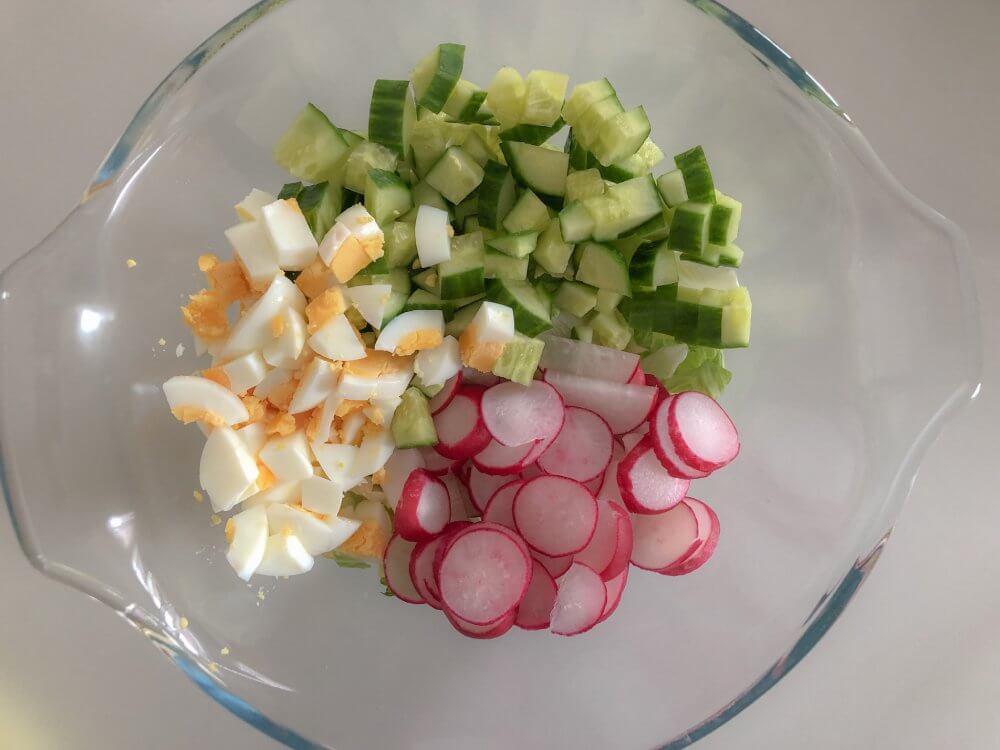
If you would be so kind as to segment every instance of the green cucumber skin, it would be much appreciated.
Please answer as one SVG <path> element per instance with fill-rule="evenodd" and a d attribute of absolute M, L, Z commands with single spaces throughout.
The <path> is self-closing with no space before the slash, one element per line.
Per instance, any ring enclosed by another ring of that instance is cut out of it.
<path fill-rule="evenodd" d="M 700 256 L 707 243 L 709 221 L 712 208 L 710 204 L 691 202 L 690 201 L 677 207 L 674 211 L 669 232 L 668 242 L 670 248 Z"/>
<path fill-rule="evenodd" d="M 305 217 L 310 228 L 316 240 L 320 242 L 333 225 L 337 216 L 343 209 L 343 191 L 328 182 L 321 182 L 301 189 L 296 197 L 300 209 Z"/>
<path fill-rule="evenodd" d="M 371 169 L 368 173 L 365 191 L 365 205 L 380 227 L 386 227 L 397 218 L 411 209 L 413 205 L 410 189 L 395 172 L 377 169 Z"/>
<path fill-rule="evenodd" d="M 391 423 L 391 432 L 397 449 L 415 448 L 435 445 L 439 441 L 431 414 L 427 397 L 417 387 L 409 387 L 404 393 L 400 404 L 394 413 Z"/>
<path fill-rule="evenodd" d="M 423 289 L 418 289 L 411 293 L 406 302 L 403 312 L 407 312 L 413 310 L 441 310 L 446 318 L 450 318 L 454 315 L 455 306 L 453 302 L 449 300 L 442 300 L 431 293 Z"/>
<path fill-rule="evenodd" d="M 453 205 L 458 205 L 479 187 L 484 177 L 484 170 L 460 146 L 453 146 L 447 149 L 427 173 L 425 181 Z"/>
<path fill-rule="evenodd" d="M 520 124 L 499 133 L 501 141 L 511 141 L 527 143 L 531 145 L 542 145 L 562 129 L 565 125 L 565 121 L 560 116 L 552 125 L 547 126 Z"/>
<path fill-rule="evenodd" d="M 698 145 L 674 157 L 675 164 L 682 172 L 689 202 L 714 203 L 716 199 L 714 181 L 702 146 Z"/>
<path fill-rule="evenodd" d="M 581 254 L 576 273 L 576 280 L 603 289 L 627 296 L 631 295 L 631 286 L 628 273 L 628 265 L 620 253 L 614 248 L 600 243 L 588 242 L 581 246 L 580 250 Z"/>
<path fill-rule="evenodd" d="M 275 161 L 298 179 L 314 182 L 339 177 L 339 167 L 349 147 L 340 132 L 320 109 L 310 102 L 297 114 L 296 118 L 279 139 L 272 154 Z"/>
<path fill-rule="evenodd" d="M 569 155 L 565 153 L 543 148 L 532 144 L 512 141 L 501 141 L 501 149 L 514 177 L 540 197 L 545 196 L 560 198 L 565 195 L 566 176 L 569 168 Z"/>
<path fill-rule="evenodd" d="M 494 230 L 503 230 L 502 223 L 515 203 L 516 196 L 514 179 L 508 167 L 491 160 L 484 166 L 484 176 L 478 191 L 479 201 L 479 221 L 481 226 Z"/>
<path fill-rule="evenodd" d="M 409 149 L 407 127 L 407 110 L 412 107 L 408 81 L 379 79 L 374 83 L 369 113 L 369 141 L 380 144 L 393 151 L 399 158 L 405 158 Z"/>
<path fill-rule="evenodd" d="M 297 198 L 303 187 L 303 182 L 292 182 L 283 185 L 277 196 L 277 200 L 286 200 L 290 198 Z"/>
<path fill-rule="evenodd" d="M 461 76 L 464 66 L 464 45 L 452 43 L 438 44 L 438 66 L 432 77 L 427 89 L 422 93 L 417 104 L 435 113 L 439 113 L 454 89 Z"/>
<path fill-rule="evenodd" d="M 531 298 L 534 306 L 539 307 L 547 307 L 547 302 L 544 302 L 538 291 L 527 282 L 522 282 L 497 279 L 490 281 L 486 289 L 486 299 L 510 307 L 514 312 L 516 330 L 526 336 L 535 337 L 551 327 L 551 317 L 531 310 L 520 300 L 522 296 Z"/>

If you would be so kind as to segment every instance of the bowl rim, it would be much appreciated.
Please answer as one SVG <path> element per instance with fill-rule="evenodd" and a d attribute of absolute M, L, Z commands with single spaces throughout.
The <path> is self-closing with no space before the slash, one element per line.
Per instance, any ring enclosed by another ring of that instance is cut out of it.
<path fill-rule="evenodd" d="M 832 590 L 825 593 L 804 623 L 801 635 L 781 657 L 735 699 L 682 734 L 661 745 L 658 750 L 681 750 L 697 741 L 737 716 L 773 687 L 813 649 L 839 617 L 873 569 L 893 529 L 892 523 L 912 484 L 922 457 L 945 423 L 980 393 L 982 371 L 978 305 L 965 237 L 956 226 L 910 193 L 886 168 L 846 112 L 822 84 L 770 38 L 741 16 L 715 0 L 680 0 L 723 23 L 747 45 L 764 65 L 775 68 L 803 94 L 822 104 L 850 134 L 863 162 L 901 199 L 947 233 L 955 257 L 967 343 L 962 382 L 928 420 L 903 459 L 886 495 L 897 498 L 896 512 L 869 551 L 855 561 Z M 127 604 L 117 593 L 67 567 L 48 560 L 33 541 L 29 523 L 16 504 L 6 471 L 0 457 L 0 487 L 8 507 L 18 541 L 30 563 L 46 575 L 90 595 L 119 612 L 213 700 L 262 733 L 294 750 L 328 750 L 328 746 L 319 744 L 272 719 L 227 688 L 219 674 L 192 657 L 176 639 L 134 605 Z M 169 99 L 231 40 L 290 0 L 260 0 L 215 31 L 182 60 L 149 94 L 100 164 L 77 205 L 60 225 L 103 189 L 112 186 L 140 154 L 144 134 Z"/>

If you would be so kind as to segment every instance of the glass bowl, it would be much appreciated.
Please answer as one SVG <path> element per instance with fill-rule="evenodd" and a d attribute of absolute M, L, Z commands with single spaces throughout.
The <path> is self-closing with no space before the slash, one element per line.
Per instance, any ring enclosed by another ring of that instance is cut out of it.
<path fill-rule="evenodd" d="M 974 395 L 978 374 L 977 316 L 963 237 L 952 224 L 913 198 L 887 173 L 847 115 L 821 86 L 759 31 L 710 0 L 626 0 L 613 6 L 538 2 L 262 2 L 222 28 L 179 65 L 147 100 L 98 170 L 81 203 L 44 242 L 5 271 L 0 282 L 0 440 L 5 494 L 23 551 L 37 568 L 116 609 L 212 697 L 249 723 L 295 748 L 681 748 L 721 725 L 768 690 L 814 646 L 848 603 L 877 559 L 928 445 L 949 416 Z M 232 204 L 253 186 L 276 190 L 286 177 L 268 158 L 274 140 L 304 101 L 313 100 L 343 126 L 365 130 L 372 79 L 406 77 L 412 63 L 433 44 L 455 40 L 468 45 L 467 77 L 485 84 L 500 64 L 567 71 L 577 81 L 608 75 L 626 103 L 645 103 L 657 141 L 669 154 L 704 143 L 721 186 L 745 202 L 743 278 L 755 296 L 754 345 L 728 359 L 735 378 L 724 399 L 743 435 L 743 453 L 729 469 L 697 486 L 722 517 L 723 540 L 709 566 L 681 580 L 636 573 L 614 619 L 575 639 L 518 631 L 496 641 L 469 641 L 445 625 L 436 613 L 382 596 L 375 571 L 344 570 L 322 559 L 310 576 L 242 584 L 225 563 L 222 528 L 211 526 L 208 506 L 193 501 L 201 437 L 171 418 L 159 386 L 168 376 L 198 367 L 177 309 L 184 294 L 201 286 L 194 260 L 205 251 L 228 253 L 221 230 L 233 222 Z"/>

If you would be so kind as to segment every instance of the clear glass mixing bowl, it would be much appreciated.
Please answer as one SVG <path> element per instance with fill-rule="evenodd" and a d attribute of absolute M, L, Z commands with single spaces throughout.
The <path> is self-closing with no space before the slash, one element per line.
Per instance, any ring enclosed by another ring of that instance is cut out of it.
<path fill-rule="evenodd" d="M 78 208 L 39 246 L 8 269 L 0 281 L 0 431 L 4 490 L 24 552 L 39 569 L 116 609 L 211 696 L 242 718 L 294 748 L 681 748 L 713 730 L 758 698 L 817 644 L 871 569 L 912 484 L 922 454 L 949 415 L 974 394 L 978 375 L 977 320 L 962 236 L 953 225 L 912 197 L 887 173 L 845 113 L 821 86 L 759 31 L 711 0 L 622 0 L 609 15 L 607 3 L 391 1 L 270 0 L 252 8 L 206 41 L 153 92 L 98 171 Z M 657 142 L 669 153 L 704 143 L 722 187 L 745 202 L 743 279 L 754 292 L 754 346 L 729 357 L 735 378 L 724 399 L 741 431 L 744 449 L 735 465 L 698 486 L 722 517 L 723 538 L 713 562 L 681 580 L 636 572 L 616 616 L 590 633 L 570 639 L 522 631 L 485 643 L 460 637 L 432 611 L 382 597 L 373 571 L 342 570 L 322 559 L 311 575 L 248 586 L 236 579 L 223 557 L 222 529 L 209 524 L 210 509 L 192 500 L 202 439 L 172 419 L 158 386 L 170 375 L 195 368 L 192 347 L 178 360 L 173 348 L 188 339 L 177 310 L 182 293 L 200 287 L 194 259 L 205 251 L 227 252 L 221 230 L 233 221 L 232 203 L 252 186 L 276 189 L 285 177 L 268 157 L 275 138 L 304 100 L 313 100 L 344 126 L 365 130 L 372 79 L 406 77 L 411 64 L 434 43 L 455 40 L 468 45 L 467 78 L 484 83 L 500 64 L 568 71 L 576 81 L 608 75 L 626 102 L 646 104 Z"/>

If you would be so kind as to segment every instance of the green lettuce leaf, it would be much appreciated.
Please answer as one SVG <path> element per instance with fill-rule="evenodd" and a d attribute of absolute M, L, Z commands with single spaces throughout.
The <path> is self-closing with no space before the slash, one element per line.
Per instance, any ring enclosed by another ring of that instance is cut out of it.
<path fill-rule="evenodd" d="M 725 368 L 724 355 L 722 350 L 709 347 L 691 345 L 685 358 L 677 367 L 673 374 L 664 381 L 664 385 L 671 394 L 688 391 L 697 391 L 715 398 L 719 397 L 732 378 L 732 373 Z"/>
<path fill-rule="evenodd" d="M 339 567 L 360 569 L 369 568 L 371 564 L 336 551 L 331 551 L 323 554 L 334 561 Z"/>

